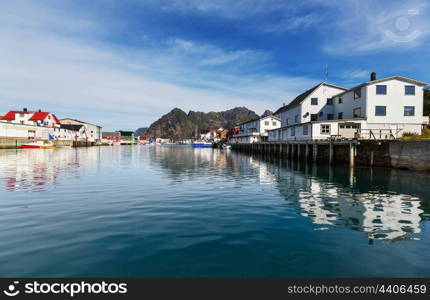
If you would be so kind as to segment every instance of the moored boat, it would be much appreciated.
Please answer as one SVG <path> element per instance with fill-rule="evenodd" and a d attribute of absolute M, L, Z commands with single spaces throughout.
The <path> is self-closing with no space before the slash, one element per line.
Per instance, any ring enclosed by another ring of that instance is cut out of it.
<path fill-rule="evenodd" d="M 213 147 L 213 143 L 200 141 L 195 141 L 197 142 L 193 142 L 192 147 L 197 148 L 211 148 Z"/>
<path fill-rule="evenodd" d="M 45 143 L 42 141 L 35 141 L 21 145 L 21 148 L 26 149 L 54 149 L 57 147 L 52 143 L 53 142 Z"/>

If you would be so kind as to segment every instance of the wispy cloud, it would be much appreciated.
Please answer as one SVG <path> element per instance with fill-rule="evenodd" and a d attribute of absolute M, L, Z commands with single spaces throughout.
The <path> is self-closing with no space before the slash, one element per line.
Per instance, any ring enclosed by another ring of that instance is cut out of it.
<path fill-rule="evenodd" d="M 37 16 L 37 24 L 29 23 L 21 27 L 20 19 L 34 15 L 34 10 L 21 12 L 20 16 L 15 18 L 10 13 L 0 29 L 2 54 L 0 60 L 2 67 L 0 71 L 0 97 L 3 109 L 11 109 L 19 107 L 40 108 L 53 111 L 62 116 L 71 116 L 102 124 L 107 129 L 115 129 L 119 126 L 130 129 L 149 124 L 174 107 L 180 107 L 185 110 L 222 110 L 236 106 L 246 106 L 260 113 L 268 108 L 275 109 L 283 99 L 288 99 L 315 81 L 307 78 L 298 78 L 262 72 L 257 74 L 247 73 L 267 62 L 268 57 L 266 53 L 249 49 L 233 50 L 226 50 L 207 43 L 202 43 L 176 38 L 168 38 L 157 47 L 124 49 L 90 37 L 98 36 L 97 28 L 104 26 L 83 19 L 79 35 L 69 34 L 68 28 L 74 19 L 60 11 L 53 12 L 46 7 L 36 7 L 43 17 Z"/>
<path fill-rule="evenodd" d="M 340 6 L 332 29 L 331 36 L 324 48 L 328 52 L 332 54 L 354 55 L 386 50 L 393 51 L 401 51 L 416 48 L 429 43 L 430 31 L 428 24 L 430 14 L 429 10 L 430 4 L 426 1 L 421 0 L 417 1 L 356 1 L 344 0 Z"/>

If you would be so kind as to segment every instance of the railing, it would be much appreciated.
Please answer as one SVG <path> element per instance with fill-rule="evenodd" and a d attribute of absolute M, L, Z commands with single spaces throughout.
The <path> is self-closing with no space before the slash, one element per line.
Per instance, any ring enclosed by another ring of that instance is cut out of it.
<path fill-rule="evenodd" d="M 357 139 L 376 140 L 389 140 L 396 139 L 397 132 L 395 130 L 391 129 L 357 129 L 356 133 L 355 134 Z"/>

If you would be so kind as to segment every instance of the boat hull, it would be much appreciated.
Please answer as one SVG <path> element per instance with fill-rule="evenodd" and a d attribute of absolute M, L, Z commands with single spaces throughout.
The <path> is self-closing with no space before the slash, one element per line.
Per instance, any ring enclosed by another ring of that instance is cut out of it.
<path fill-rule="evenodd" d="M 22 147 L 20 148 L 25 149 L 54 149 L 57 147 L 53 145 L 35 145 L 29 144 L 25 144 L 20 146 Z"/>
<path fill-rule="evenodd" d="M 213 145 L 210 143 L 193 143 L 192 146 L 194 148 L 213 148 Z"/>

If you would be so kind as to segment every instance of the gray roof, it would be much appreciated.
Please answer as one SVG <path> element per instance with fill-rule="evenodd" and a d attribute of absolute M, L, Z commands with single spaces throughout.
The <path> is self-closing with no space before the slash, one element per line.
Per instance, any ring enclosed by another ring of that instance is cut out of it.
<path fill-rule="evenodd" d="M 322 82 L 308 90 L 299 95 L 292 101 L 289 104 L 282 107 L 277 110 L 274 114 L 275 115 L 276 115 L 283 112 L 288 110 L 298 105 L 303 101 L 317 89 L 321 86 L 323 85 L 340 89 L 347 90 L 346 88 L 338 86 L 328 83 Z"/>
<path fill-rule="evenodd" d="M 101 128 L 103 127 L 101 126 L 86 122 L 71 118 L 64 118 L 60 120 L 60 122 L 64 120 L 69 120 L 79 123 L 86 124 L 94 126 Z"/>

